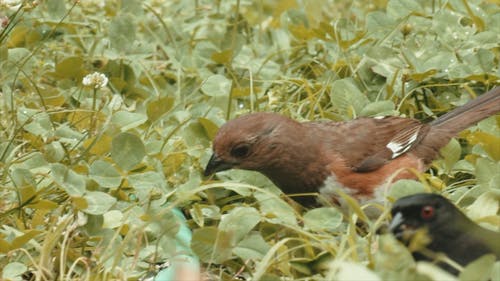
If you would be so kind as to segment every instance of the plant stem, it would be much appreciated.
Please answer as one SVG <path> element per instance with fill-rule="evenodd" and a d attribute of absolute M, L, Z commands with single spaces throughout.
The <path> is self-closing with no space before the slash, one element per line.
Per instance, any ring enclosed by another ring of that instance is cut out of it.
<path fill-rule="evenodd" d="M 92 106 L 91 108 L 92 112 L 91 116 L 89 132 L 89 136 L 93 136 L 94 134 L 95 127 L 96 123 L 96 112 L 97 114 L 96 105 L 96 100 L 97 88 L 94 88 L 93 93 Z"/>

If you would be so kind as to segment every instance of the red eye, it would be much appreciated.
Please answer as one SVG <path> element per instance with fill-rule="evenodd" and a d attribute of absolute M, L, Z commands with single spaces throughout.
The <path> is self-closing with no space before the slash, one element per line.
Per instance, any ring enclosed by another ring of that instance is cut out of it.
<path fill-rule="evenodd" d="M 421 215 L 420 213 L 422 219 L 428 220 L 434 217 L 435 213 L 435 210 L 433 206 L 424 206 L 421 210 Z"/>

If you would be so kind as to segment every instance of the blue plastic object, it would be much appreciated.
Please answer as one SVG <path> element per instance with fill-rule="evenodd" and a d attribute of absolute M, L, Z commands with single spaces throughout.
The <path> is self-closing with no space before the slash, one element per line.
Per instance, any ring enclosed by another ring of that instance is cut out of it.
<path fill-rule="evenodd" d="M 175 238 L 177 242 L 177 255 L 172 257 L 169 261 L 171 265 L 166 268 L 161 270 L 156 276 L 154 280 L 157 281 L 177 281 L 176 277 L 179 270 L 187 270 L 185 269 L 191 270 L 194 272 L 200 272 L 200 267 L 199 260 L 194 254 L 191 250 L 190 245 L 192 237 L 192 234 L 190 230 L 187 226 L 186 220 L 182 212 L 178 209 L 174 207 L 173 212 L 177 218 L 180 225 L 179 230 Z"/>

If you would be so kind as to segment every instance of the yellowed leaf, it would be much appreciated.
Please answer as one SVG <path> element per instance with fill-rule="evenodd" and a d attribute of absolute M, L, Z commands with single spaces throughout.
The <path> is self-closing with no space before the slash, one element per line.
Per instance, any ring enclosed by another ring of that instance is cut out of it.
<path fill-rule="evenodd" d="M 166 175 L 171 175 L 178 171 L 178 170 L 187 157 L 185 153 L 174 153 L 168 155 L 163 162 L 163 170 Z"/>
<path fill-rule="evenodd" d="M 206 118 L 198 118 L 198 120 L 203 127 L 205 132 L 209 138 L 209 139 L 213 140 L 218 130 L 218 126 L 210 120 Z"/>
<path fill-rule="evenodd" d="M 9 243 L 5 240 L 4 239 L 0 239 L 0 253 L 4 253 L 4 254 L 10 251 L 11 250 L 11 246 L 10 243 Z"/>
<path fill-rule="evenodd" d="M 163 114 L 167 113 L 172 107 L 174 103 L 174 98 L 169 96 L 165 96 L 167 97 L 162 97 L 149 102 L 147 105 L 147 115 L 149 119 L 149 120 L 153 122 L 160 118 Z"/>
<path fill-rule="evenodd" d="M 46 209 L 51 210 L 57 208 L 58 204 L 52 201 L 48 200 L 43 200 L 38 200 L 37 201 L 33 203 L 28 205 L 30 208 L 37 209 Z"/>
<path fill-rule="evenodd" d="M 86 209 L 88 207 L 87 200 L 85 198 L 81 197 L 74 197 L 72 198 L 73 204 L 77 209 L 82 210 Z"/>
<path fill-rule="evenodd" d="M 500 137 L 495 136 L 482 131 L 476 131 L 467 135 L 467 140 L 472 144 L 481 144 L 484 149 L 493 159 L 497 161 L 500 160 Z"/>
<path fill-rule="evenodd" d="M 23 247 L 28 241 L 32 239 L 39 234 L 43 232 L 42 231 L 36 230 L 30 230 L 24 234 L 15 238 L 12 242 L 11 245 L 11 250 Z"/>
<path fill-rule="evenodd" d="M 221 52 L 215 52 L 211 55 L 211 59 L 215 62 L 221 64 L 227 64 L 231 62 L 233 55 L 233 51 L 232 49 L 228 49 Z"/>
<path fill-rule="evenodd" d="M 111 144 L 112 138 L 109 136 L 105 134 L 101 135 L 98 140 L 94 143 L 95 137 L 87 139 L 83 142 L 83 144 L 84 148 L 88 149 L 90 145 L 91 147 L 89 151 L 92 154 L 99 155 L 103 155 L 107 153 L 111 148 Z"/>
<path fill-rule="evenodd" d="M 8 41 L 7 42 L 7 46 L 10 48 L 18 47 L 22 47 L 24 45 L 26 37 L 30 29 L 26 26 L 19 25 L 15 27 L 14 27 L 10 33 L 10 36 Z"/>

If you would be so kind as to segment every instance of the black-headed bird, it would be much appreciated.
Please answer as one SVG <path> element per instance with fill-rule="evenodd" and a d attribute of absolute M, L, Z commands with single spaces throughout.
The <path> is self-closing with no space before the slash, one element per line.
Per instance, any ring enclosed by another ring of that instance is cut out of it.
<path fill-rule="evenodd" d="M 391 210 L 392 220 L 389 228 L 396 238 L 406 244 L 412 252 L 414 259 L 418 261 L 422 260 L 433 261 L 437 255 L 441 253 L 462 266 L 466 265 L 484 255 L 493 254 L 500 260 L 500 233 L 486 229 L 476 224 L 447 199 L 437 194 L 421 193 L 400 198 L 394 204 Z M 458 270 L 442 261 L 437 265 L 453 274 L 457 274 Z"/>

